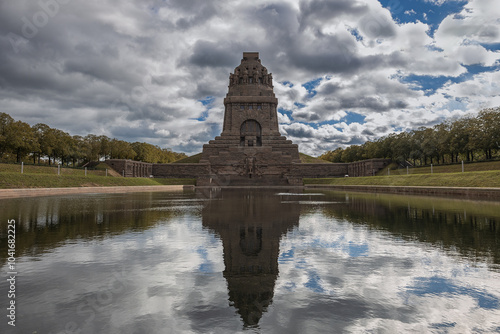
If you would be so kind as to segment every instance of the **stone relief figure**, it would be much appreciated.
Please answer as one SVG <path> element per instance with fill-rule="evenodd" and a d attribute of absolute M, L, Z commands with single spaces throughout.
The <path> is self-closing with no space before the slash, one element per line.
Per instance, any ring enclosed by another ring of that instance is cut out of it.
<path fill-rule="evenodd" d="M 258 69 L 257 69 L 253 71 L 253 77 L 254 79 L 253 78 L 254 83 L 259 83 L 259 78 L 260 74 Z"/>
<path fill-rule="evenodd" d="M 272 79 L 273 81 L 272 73 L 269 73 L 268 78 L 268 82 L 269 86 L 271 86 L 272 88 L 273 84 Z"/>
<path fill-rule="evenodd" d="M 246 84 L 248 83 L 248 71 L 246 68 L 243 72 L 243 83 Z"/>
<path fill-rule="evenodd" d="M 262 83 L 265 85 L 269 84 L 268 83 L 268 75 L 267 70 L 264 66 L 262 69 Z"/>
<path fill-rule="evenodd" d="M 235 82 L 234 79 L 235 75 L 232 73 L 230 73 L 229 80 L 229 86 L 233 86 Z"/>
<path fill-rule="evenodd" d="M 247 156 L 246 161 L 248 172 L 248 174 L 252 174 L 254 173 L 255 157 L 248 157 Z"/>

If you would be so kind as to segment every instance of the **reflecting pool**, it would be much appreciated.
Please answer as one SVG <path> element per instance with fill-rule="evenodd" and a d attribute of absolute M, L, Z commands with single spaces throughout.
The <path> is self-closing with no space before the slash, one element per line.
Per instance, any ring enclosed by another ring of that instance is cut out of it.
<path fill-rule="evenodd" d="M 200 191 L 157 193 L 100 194 L 0 200 L 0 304 L 3 310 L 0 333 L 240 333 L 354 333 L 373 332 L 382 333 L 421 332 L 439 333 L 500 332 L 500 203 L 495 202 L 343 192 L 320 191 L 207 189 Z M 15 220 L 16 236 L 15 328 L 7 324 L 9 307 L 8 220 Z"/>

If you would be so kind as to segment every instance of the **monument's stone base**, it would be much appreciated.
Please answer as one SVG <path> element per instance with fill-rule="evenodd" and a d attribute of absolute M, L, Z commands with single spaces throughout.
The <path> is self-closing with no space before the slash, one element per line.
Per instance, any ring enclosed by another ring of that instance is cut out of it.
<path fill-rule="evenodd" d="M 209 172 L 209 165 L 205 163 L 189 163 L 175 164 L 169 163 L 171 164 L 153 164 L 153 176 L 159 178 L 197 178 L 202 175 L 207 175 Z"/>
<path fill-rule="evenodd" d="M 276 135 L 262 136 L 258 146 L 249 146 L 247 141 L 242 142 L 239 135 L 220 135 L 204 146 L 200 163 L 209 164 L 209 177 L 200 177 L 196 180 L 198 186 L 282 186 L 302 186 L 302 178 L 294 169 L 294 164 L 300 164 L 298 146 L 282 136 Z"/>
<path fill-rule="evenodd" d="M 311 164 L 297 163 L 294 155 L 276 151 L 269 147 L 246 148 L 242 147 L 225 148 L 217 154 L 209 157 L 199 163 L 171 164 L 152 164 L 122 159 L 107 160 L 108 165 L 126 177 L 144 177 L 151 176 L 159 178 L 195 178 L 198 186 L 212 186 L 216 187 L 231 186 L 303 186 L 303 178 L 318 178 L 372 176 L 385 167 L 390 163 L 390 159 L 373 159 L 350 163 L 323 163 Z"/>

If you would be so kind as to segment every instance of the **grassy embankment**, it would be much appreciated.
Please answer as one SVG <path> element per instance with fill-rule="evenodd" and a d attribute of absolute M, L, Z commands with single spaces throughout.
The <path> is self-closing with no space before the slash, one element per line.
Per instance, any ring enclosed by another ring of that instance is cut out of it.
<path fill-rule="evenodd" d="M 453 187 L 500 187 L 500 161 L 495 161 L 491 162 L 487 162 L 469 163 L 464 165 L 464 173 L 461 164 L 437 166 L 433 166 L 431 173 L 431 167 L 411 168 L 408 169 L 408 176 L 406 169 L 397 169 L 388 171 L 387 168 L 379 172 L 377 176 L 369 177 L 335 178 L 314 179 L 310 178 L 304 179 L 304 184 L 354 185 L 370 185 L 393 186 L 430 186 Z"/>
<path fill-rule="evenodd" d="M 19 188 L 48 188 L 71 187 L 110 186 L 145 186 L 166 185 L 195 184 L 195 179 L 172 179 L 150 178 L 124 178 L 103 163 L 97 167 L 97 170 L 88 170 L 86 177 L 84 169 L 61 168 L 59 176 L 57 167 L 39 166 L 32 166 L 28 165 L 24 166 L 23 174 L 21 174 L 21 166 L 12 164 L 0 164 L 0 189 Z M 108 176 L 106 176 L 106 167 L 108 170 Z"/>

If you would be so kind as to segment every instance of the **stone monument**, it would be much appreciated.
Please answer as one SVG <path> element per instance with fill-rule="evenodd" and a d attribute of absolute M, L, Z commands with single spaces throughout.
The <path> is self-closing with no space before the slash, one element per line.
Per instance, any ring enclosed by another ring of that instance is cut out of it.
<path fill-rule="evenodd" d="M 266 185 L 289 186 L 302 185 L 302 177 L 294 172 L 294 164 L 300 164 L 298 147 L 279 133 L 277 110 L 278 101 L 273 91 L 272 75 L 261 63 L 258 52 L 244 52 L 241 63 L 229 77 L 229 89 L 224 101 L 225 110 L 222 134 L 204 145 L 200 164 L 208 164 L 208 174 L 199 176 L 197 180 L 197 186 L 233 186 Z"/>

